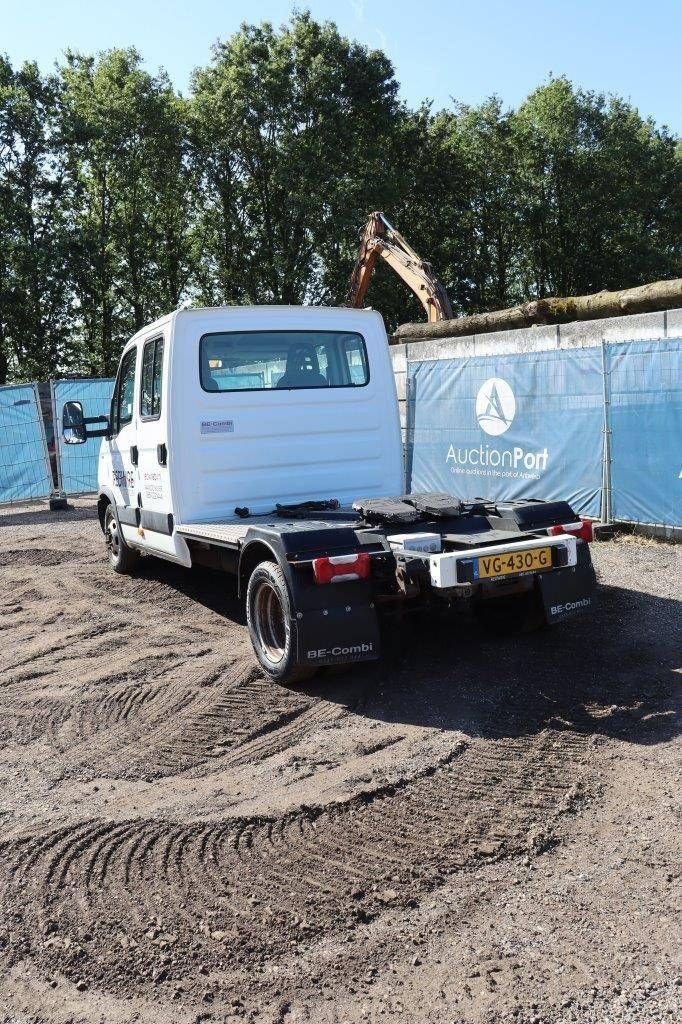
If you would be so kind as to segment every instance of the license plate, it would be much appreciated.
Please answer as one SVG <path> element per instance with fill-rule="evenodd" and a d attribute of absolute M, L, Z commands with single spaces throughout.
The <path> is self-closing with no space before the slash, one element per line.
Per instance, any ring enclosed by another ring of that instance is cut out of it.
<path fill-rule="evenodd" d="M 481 579 L 491 578 L 506 575 L 541 571 L 552 567 L 552 547 L 543 547 L 488 556 L 480 556 L 477 560 L 477 567 L 476 578 Z"/>

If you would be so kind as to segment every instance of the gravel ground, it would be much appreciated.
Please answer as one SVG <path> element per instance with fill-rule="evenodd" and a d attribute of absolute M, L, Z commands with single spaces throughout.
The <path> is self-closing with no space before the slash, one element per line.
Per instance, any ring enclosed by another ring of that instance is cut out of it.
<path fill-rule="evenodd" d="M 601 596 L 595 614 L 534 635 L 492 639 L 470 621 L 407 625 L 378 665 L 325 675 L 299 690 L 274 686 L 255 668 L 241 610 L 225 577 L 148 560 L 134 580 L 110 572 L 92 505 L 81 500 L 71 512 L 55 514 L 28 507 L 0 516 L 0 687 L 0 1021 L 60 1024 L 177 1024 L 242 1020 L 266 1024 L 374 1021 L 461 1024 L 678 1021 L 682 1012 L 679 900 L 680 796 L 681 548 L 629 538 L 593 546 Z"/>

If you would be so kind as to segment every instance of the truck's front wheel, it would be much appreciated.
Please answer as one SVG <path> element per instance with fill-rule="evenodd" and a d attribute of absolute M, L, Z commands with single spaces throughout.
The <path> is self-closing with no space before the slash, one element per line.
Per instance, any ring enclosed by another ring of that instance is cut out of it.
<path fill-rule="evenodd" d="M 247 620 L 251 639 L 256 656 L 263 669 L 276 681 L 284 683 L 298 682 L 313 675 L 312 670 L 298 663 L 294 631 L 292 627 L 292 613 L 290 596 L 283 572 L 275 562 L 265 561 L 257 565 L 249 579 L 246 598 Z"/>
<path fill-rule="evenodd" d="M 122 535 L 115 512 L 110 503 L 106 509 L 104 520 L 104 535 L 110 564 L 116 572 L 129 575 L 135 573 L 139 560 L 139 553 L 127 545 Z"/>

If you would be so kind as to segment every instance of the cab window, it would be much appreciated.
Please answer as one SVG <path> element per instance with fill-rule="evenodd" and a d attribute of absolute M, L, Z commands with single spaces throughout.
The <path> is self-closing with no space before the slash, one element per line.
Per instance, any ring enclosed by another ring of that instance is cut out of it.
<path fill-rule="evenodd" d="M 141 377 L 140 400 L 140 414 L 143 419 L 155 419 L 160 416 L 161 405 L 162 372 L 164 343 L 163 338 L 158 338 L 145 343 L 143 351 Z"/>
<path fill-rule="evenodd" d="M 132 348 L 125 353 L 120 366 L 113 398 L 113 409 L 112 424 L 114 434 L 118 434 L 123 427 L 131 422 L 133 417 L 136 360 L 137 348 Z"/>
<path fill-rule="evenodd" d="M 323 331 L 263 330 L 259 331 L 225 332 L 202 335 L 200 342 L 200 382 L 204 390 L 223 392 L 255 390 L 364 387 L 369 381 L 369 370 L 364 339 L 357 332 L 337 331 Z"/>

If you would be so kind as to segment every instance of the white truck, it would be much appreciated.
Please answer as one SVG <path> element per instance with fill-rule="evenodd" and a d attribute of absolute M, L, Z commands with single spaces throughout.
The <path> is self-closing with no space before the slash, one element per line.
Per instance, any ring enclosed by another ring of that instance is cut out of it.
<path fill-rule="evenodd" d="M 524 613 L 539 622 L 553 623 L 590 608 L 596 583 L 583 523 L 566 502 L 461 502 L 456 496 L 430 493 L 404 494 L 402 446 L 396 390 L 383 319 L 375 312 L 341 307 L 235 307 L 177 310 L 139 331 L 123 348 L 108 418 L 85 419 L 81 402 L 67 402 L 63 411 L 63 438 L 69 445 L 100 435 L 98 512 L 112 568 L 119 573 L 134 573 L 141 556 L 155 556 L 189 567 L 199 563 L 235 575 L 239 594 L 245 595 L 248 626 L 257 659 L 273 679 L 290 683 L 326 666 L 379 658 L 379 617 L 382 607 L 416 607 L 435 603 Z"/>

